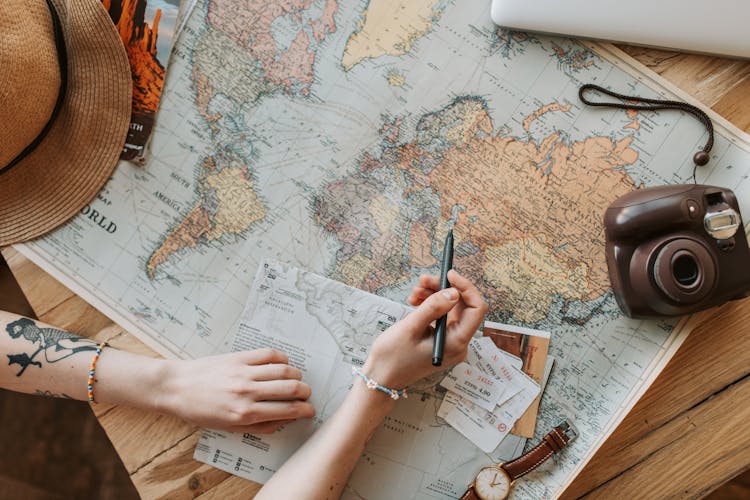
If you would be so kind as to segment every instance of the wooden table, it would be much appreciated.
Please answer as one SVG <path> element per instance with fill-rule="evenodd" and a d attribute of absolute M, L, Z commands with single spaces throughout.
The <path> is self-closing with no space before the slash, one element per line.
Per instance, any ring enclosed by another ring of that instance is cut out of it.
<path fill-rule="evenodd" d="M 697 317 L 699 324 L 656 381 L 566 492 L 567 499 L 586 495 L 599 498 L 646 496 L 653 498 L 703 496 L 750 466 L 750 433 L 747 429 L 750 412 L 750 304 L 749 300 L 727 304 Z M 93 410 L 114 445 L 142 497 L 249 498 L 260 486 L 192 460 L 192 455 L 200 433 L 198 429 L 173 417 L 151 414 L 129 408 L 98 405 Z M 629 47 L 621 47 L 628 53 L 715 110 L 743 130 L 750 132 L 750 62 L 745 62 Z M 120 348 L 152 356 L 156 354 L 14 250 L 6 247 L 2 252 L 39 318 L 43 321 L 89 337 L 100 339 L 113 337 L 112 344 Z"/>

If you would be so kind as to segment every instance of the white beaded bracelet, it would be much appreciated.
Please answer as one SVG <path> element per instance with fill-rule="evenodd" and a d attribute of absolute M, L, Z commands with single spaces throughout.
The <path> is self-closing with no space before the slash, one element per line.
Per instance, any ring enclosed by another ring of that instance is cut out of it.
<path fill-rule="evenodd" d="M 365 382 L 368 389 L 378 390 L 385 393 L 389 395 L 392 399 L 397 400 L 400 398 L 408 398 L 407 394 L 406 389 L 400 390 L 390 389 L 379 384 L 374 380 L 370 378 L 366 375 L 358 368 L 356 366 L 352 366 L 352 373 L 362 378 Z"/>

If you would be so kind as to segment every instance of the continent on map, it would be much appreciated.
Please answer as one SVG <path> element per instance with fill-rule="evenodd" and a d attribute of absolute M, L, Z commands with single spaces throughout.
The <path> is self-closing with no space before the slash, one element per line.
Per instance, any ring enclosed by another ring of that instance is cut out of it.
<path fill-rule="evenodd" d="M 442 13 L 443 0 L 370 0 L 358 30 L 352 34 L 347 42 L 341 62 L 343 67 L 347 71 L 365 59 L 373 59 L 386 55 L 401 56 L 410 51 L 415 41 L 429 32 Z"/>
<path fill-rule="evenodd" d="M 235 43 L 253 60 L 262 80 L 273 85 L 282 87 L 288 92 L 294 90 L 307 94 L 313 79 L 313 69 L 316 53 L 316 42 L 322 42 L 328 33 L 336 31 L 334 16 L 338 8 L 337 0 L 327 0 L 321 17 L 309 20 L 309 25 L 303 21 L 303 11 L 310 9 L 312 5 L 312 0 L 291 0 L 276 2 L 271 2 L 264 0 L 251 0 L 243 3 L 243 8 L 237 8 L 236 0 L 212 0 L 209 5 L 208 18 L 209 26 L 224 34 Z M 296 33 L 290 45 L 283 48 L 274 37 L 273 24 L 282 20 L 291 21 L 295 27 Z M 307 31 L 307 26 L 311 27 L 311 35 Z"/>
<path fill-rule="evenodd" d="M 240 234 L 249 228 L 251 224 L 264 218 L 267 211 L 255 193 L 253 181 L 248 175 L 248 170 L 241 166 L 228 166 L 219 171 L 210 173 L 201 183 L 205 190 L 202 197 L 178 226 L 172 230 L 161 245 L 150 257 L 146 267 L 149 278 L 153 279 L 159 265 L 167 261 L 170 255 L 186 248 L 194 248 L 200 244 L 205 244 L 229 234 Z"/>
<path fill-rule="evenodd" d="M 194 102 L 206 128 L 198 132 L 210 136 L 215 152 L 204 157 L 198 173 L 198 198 L 186 216 L 171 228 L 145 264 L 148 278 L 154 279 L 159 268 L 174 254 L 219 240 L 228 235 L 240 235 L 266 216 L 267 210 L 257 193 L 251 168 L 252 145 L 242 124 L 242 106 L 276 93 L 307 97 L 314 79 L 314 67 L 317 48 L 336 27 L 334 17 L 338 9 L 337 0 L 325 0 L 321 15 L 311 12 L 312 2 L 292 0 L 273 2 L 251 0 L 239 10 L 233 0 L 211 0 L 208 4 L 206 27 L 192 51 Z M 287 28 L 288 43 L 277 40 L 276 26 L 282 22 Z"/>
<path fill-rule="evenodd" d="M 397 117 L 390 121 L 386 121 L 379 131 L 380 136 L 390 143 L 394 144 L 398 141 L 401 127 L 403 121 L 401 117 Z"/>
<path fill-rule="evenodd" d="M 566 301 L 588 301 L 601 297 L 608 288 L 601 215 L 612 200 L 638 187 L 623 168 L 637 160 L 637 152 L 631 148 L 632 136 L 617 140 L 604 136 L 593 136 L 575 142 L 556 131 L 538 141 L 496 133 L 485 102 L 480 97 L 457 97 L 448 107 L 420 117 L 414 140 L 396 144 L 384 139 L 377 154 L 362 153 L 357 171 L 324 187 L 315 201 L 316 219 L 324 229 L 335 235 L 340 244 L 333 277 L 373 292 L 408 279 L 421 269 L 436 266 L 442 249 L 433 241 L 441 241 L 451 220 L 456 236 L 455 268 L 480 284 L 484 294 L 491 302 L 491 310 L 499 310 L 519 321 L 530 323 L 543 319 L 558 297 Z M 552 102 L 532 112 L 523 124 L 526 129 L 544 113 L 566 111 L 570 106 Z"/>

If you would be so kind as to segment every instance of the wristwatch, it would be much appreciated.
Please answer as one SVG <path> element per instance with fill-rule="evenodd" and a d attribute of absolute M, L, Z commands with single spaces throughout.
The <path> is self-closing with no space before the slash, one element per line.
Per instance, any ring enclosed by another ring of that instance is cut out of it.
<path fill-rule="evenodd" d="M 578 432 L 569 420 L 565 421 L 553 429 L 543 438 L 541 442 L 527 453 L 509 462 L 482 468 L 460 500 L 503 500 L 509 496 L 511 486 L 515 480 L 534 469 L 554 454 L 560 451 L 578 437 Z"/>

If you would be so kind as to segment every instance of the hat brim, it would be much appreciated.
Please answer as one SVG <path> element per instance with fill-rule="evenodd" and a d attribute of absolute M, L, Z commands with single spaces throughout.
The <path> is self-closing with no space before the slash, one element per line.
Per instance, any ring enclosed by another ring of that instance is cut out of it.
<path fill-rule="evenodd" d="M 0 247 L 32 239 L 48 232 L 77 214 L 97 193 L 107 181 L 117 163 L 125 141 L 131 114 L 131 95 L 132 85 L 128 60 L 123 44 L 104 6 L 97 0 L 71 0 L 66 4 L 61 0 L 53 0 L 61 19 L 68 52 L 68 90 L 61 110 L 48 133 L 34 151 L 9 171 L 0 176 Z"/>

